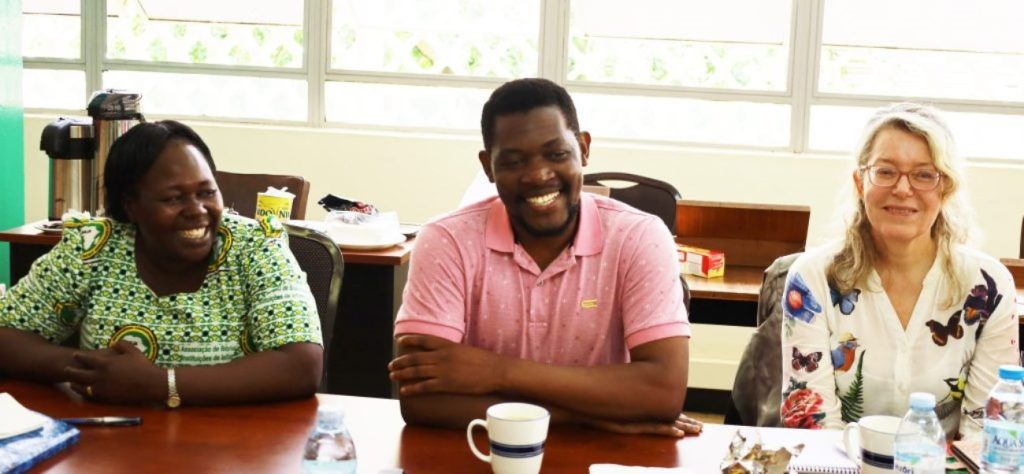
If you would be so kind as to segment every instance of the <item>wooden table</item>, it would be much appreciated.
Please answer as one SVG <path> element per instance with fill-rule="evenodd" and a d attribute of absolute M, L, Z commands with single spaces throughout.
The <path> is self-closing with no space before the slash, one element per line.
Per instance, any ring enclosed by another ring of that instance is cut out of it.
<path fill-rule="evenodd" d="M 345 268 L 331 353 L 327 357 L 327 368 L 331 371 L 329 392 L 364 396 L 391 397 L 392 391 L 386 368 L 387 363 L 393 358 L 393 321 L 401 302 L 401 296 L 407 278 L 410 258 L 415 239 L 384 250 L 342 250 Z M 15 283 L 28 272 L 33 261 L 50 250 L 60 240 L 60 234 L 44 233 L 34 226 L 46 221 L 38 221 L 0 232 L 0 242 L 10 242 L 11 280 Z"/>
<path fill-rule="evenodd" d="M 82 427 L 78 444 L 41 463 L 38 472 L 64 473 L 119 472 L 299 472 L 305 438 L 315 423 L 316 399 L 271 404 L 224 407 L 186 407 L 174 411 L 160 408 L 111 406 L 88 402 L 55 387 L 7 380 L 0 382 L 0 392 L 9 392 L 24 406 L 52 417 L 131 415 L 142 416 L 143 424 L 135 427 Z M 396 400 L 319 394 L 319 402 L 345 405 L 346 421 L 356 445 L 359 473 L 378 473 L 386 469 L 403 469 L 405 473 L 490 473 L 489 466 L 474 458 L 468 448 L 464 430 L 450 430 L 404 425 Z M 680 439 L 645 435 L 622 435 L 574 427 L 552 426 L 549 432 L 542 466 L 545 473 L 584 473 L 595 463 L 667 467 L 682 466 L 695 473 L 715 472 L 737 427 L 706 424 L 704 434 Z M 785 439 L 787 445 L 795 441 L 808 441 L 827 448 L 837 441 L 839 433 L 804 430 L 760 429 L 764 439 Z M 486 451 L 486 436 L 476 429 L 476 444 Z"/>
<path fill-rule="evenodd" d="M 713 278 L 707 278 L 691 275 L 684 275 L 693 298 L 734 301 L 748 301 L 757 302 L 765 268 L 758 266 L 733 266 L 727 265 L 723 277 Z"/>

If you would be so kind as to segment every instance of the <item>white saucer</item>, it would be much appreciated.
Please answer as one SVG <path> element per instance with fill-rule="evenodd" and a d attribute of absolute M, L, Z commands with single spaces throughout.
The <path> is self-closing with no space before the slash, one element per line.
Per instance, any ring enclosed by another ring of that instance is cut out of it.
<path fill-rule="evenodd" d="M 35 224 L 33 227 L 45 233 L 54 234 L 58 234 L 62 233 L 63 229 L 63 221 L 48 221 Z"/>
<path fill-rule="evenodd" d="M 401 234 L 396 234 L 390 238 L 375 242 L 348 242 L 340 240 L 335 240 L 335 242 L 340 248 L 350 250 L 374 250 L 390 248 L 407 240 L 405 236 Z"/>

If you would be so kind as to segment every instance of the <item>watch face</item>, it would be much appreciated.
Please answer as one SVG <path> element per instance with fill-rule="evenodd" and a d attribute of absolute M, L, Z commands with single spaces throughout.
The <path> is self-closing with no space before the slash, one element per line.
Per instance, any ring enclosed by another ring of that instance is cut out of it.
<path fill-rule="evenodd" d="M 177 396 L 173 396 L 169 398 L 168 397 L 167 404 L 170 408 L 176 408 L 180 406 L 181 402 L 181 398 Z"/>

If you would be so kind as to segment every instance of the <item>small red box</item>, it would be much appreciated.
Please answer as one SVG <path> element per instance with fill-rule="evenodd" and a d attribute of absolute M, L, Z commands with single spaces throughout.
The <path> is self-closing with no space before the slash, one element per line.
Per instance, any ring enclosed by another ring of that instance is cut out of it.
<path fill-rule="evenodd" d="M 709 278 L 720 277 L 724 275 L 725 267 L 725 254 L 721 251 L 705 249 L 681 244 L 677 244 L 677 248 L 679 253 L 680 269 L 681 273 L 694 275 Z"/>

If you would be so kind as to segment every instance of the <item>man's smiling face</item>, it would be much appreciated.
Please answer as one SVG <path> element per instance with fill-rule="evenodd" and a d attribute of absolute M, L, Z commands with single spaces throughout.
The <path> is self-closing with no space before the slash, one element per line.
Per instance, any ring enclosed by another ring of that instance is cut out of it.
<path fill-rule="evenodd" d="M 576 134 L 568 127 L 560 109 L 555 106 L 543 106 L 524 112 L 498 116 L 495 122 L 493 141 L 490 150 L 480 152 L 481 164 L 491 181 L 495 183 L 499 195 L 505 206 L 517 236 L 528 236 L 540 238 L 570 235 L 574 231 L 577 220 L 582 182 L 582 167 L 586 165 L 589 149 L 589 136 L 584 133 Z"/>

